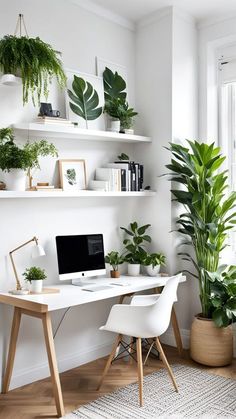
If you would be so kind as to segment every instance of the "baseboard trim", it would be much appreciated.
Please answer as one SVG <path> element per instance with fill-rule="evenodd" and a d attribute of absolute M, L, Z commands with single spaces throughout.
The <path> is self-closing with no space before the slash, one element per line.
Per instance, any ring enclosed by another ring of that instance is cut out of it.
<path fill-rule="evenodd" d="M 67 355 L 68 356 L 58 357 L 58 367 L 60 373 L 90 362 L 107 355 L 110 353 L 112 347 L 113 341 L 110 341 L 105 343 L 88 348 L 87 348 L 82 351 L 78 351 Z M 18 388 L 22 386 L 45 378 L 49 376 L 49 368 L 47 363 L 46 363 L 33 367 L 21 369 L 15 372 L 12 377 L 10 389 Z"/>
<path fill-rule="evenodd" d="M 176 347 L 176 343 L 173 330 L 171 329 L 169 330 L 161 336 L 161 342 L 170 346 Z M 183 347 L 184 349 L 188 349 L 190 344 L 190 330 L 185 329 L 181 329 L 180 332 L 182 339 Z"/>

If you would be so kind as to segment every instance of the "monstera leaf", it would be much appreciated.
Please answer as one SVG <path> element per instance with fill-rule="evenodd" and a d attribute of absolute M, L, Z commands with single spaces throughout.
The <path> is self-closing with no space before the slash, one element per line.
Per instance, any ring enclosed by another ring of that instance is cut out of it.
<path fill-rule="evenodd" d="M 70 99 L 75 103 L 69 102 L 70 107 L 73 112 L 83 118 L 86 122 L 86 126 L 88 129 L 88 121 L 97 119 L 102 113 L 102 107 L 98 107 L 99 101 L 98 93 L 89 82 L 84 80 L 84 79 L 74 75 L 74 79 L 72 85 L 73 92 L 68 89 L 68 94 Z"/>
<path fill-rule="evenodd" d="M 127 95 L 125 91 L 126 87 L 126 83 L 125 81 L 117 72 L 113 73 L 110 69 L 106 67 L 104 72 L 103 73 L 103 78 L 105 97 L 105 101 L 110 100 L 115 98 L 119 98 L 125 100 Z"/>

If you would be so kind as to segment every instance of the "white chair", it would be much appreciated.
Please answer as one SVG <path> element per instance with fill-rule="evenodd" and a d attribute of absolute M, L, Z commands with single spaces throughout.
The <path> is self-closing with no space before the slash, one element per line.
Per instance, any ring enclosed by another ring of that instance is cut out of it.
<path fill-rule="evenodd" d="M 99 329 L 119 333 L 116 340 L 103 372 L 98 388 L 99 390 L 107 373 L 119 346 L 123 335 L 127 335 L 136 338 L 137 354 L 138 372 L 139 394 L 140 406 L 143 406 L 143 372 L 142 355 L 141 338 L 155 338 L 157 349 L 159 351 L 161 359 L 164 364 L 173 383 L 175 389 L 178 393 L 178 388 L 173 374 L 162 347 L 159 338 L 167 329 L 169 325 L 173 303 L 177 300 L 177 289 L 181 274 L 172 277 L 168 279 L 164 288 L 161 294 L 138 296 L 133 297 L 130 305 L 119 304 L 112 307 L 106 325 Z"/>

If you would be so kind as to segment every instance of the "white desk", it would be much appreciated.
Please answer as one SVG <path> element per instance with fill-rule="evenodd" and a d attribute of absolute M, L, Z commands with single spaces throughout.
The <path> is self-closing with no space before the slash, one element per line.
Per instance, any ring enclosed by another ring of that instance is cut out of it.
<path fill-rule="evenodd" d="M 60 293 L 56 294 L 27 295 L 21 296 L 17 296 L 2 292 L 0 292 L 0 303 L 2 303 L 14 306 L 14 311 L 7 364 L 3 385 L 2 393 L 6 393 L 9 389 L 15 356 L 17 339 L 22 315 L 23 314 L 41 319 L 43 325 L 45 341 L 47 352 L 55 400 L 58 417 L 64 416 L 64 408 L 55 350 L 51 322 L 50 312 L 61 309 L 93 302 L 120 296 L 120 302 L 122 302 L 125 295 L 127 295 L 146 290 L 153 289 L 164 286 L 168 277 L 155 277 L 155 278 L 143 276 L 137 277 L 123 276 L 119 279 L 106 278 L 96 279 L 96 284 L 104 284 L 109 285 L 116 282 L 126 284 L 123 286 L 112 285 L 109 289 L 93 292 L 85 291 L 79 287 L 71 285 L 55 285 L 56 288 L 60 289 Z M 174 330 L 177 346 L 180 354 L 182 350 L 182 343 L 178 325 L 174 309 L 172 311 L 172 323 Z M 180 282 L 184 282 L 186 279 L 183 275 Z M 92 279 L 87 281 L 91 283 Z"/>

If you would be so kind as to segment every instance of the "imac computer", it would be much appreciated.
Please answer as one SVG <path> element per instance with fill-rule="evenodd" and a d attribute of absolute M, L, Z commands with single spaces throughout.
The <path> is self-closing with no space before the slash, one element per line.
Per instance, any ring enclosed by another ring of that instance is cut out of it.
<path fill-rule="evenodd" d="M 72 280 L 72 284 L 77 285 L 81 285 L 81 278 L 91 277 L 106 274 L 104 254 L 103 238 L 103 234 L 91 234 L 87 235 L 80 235 L 58 236 L 56 238 L 56 243 L 58 263 L 59 275 L 59 280 Z"/>

